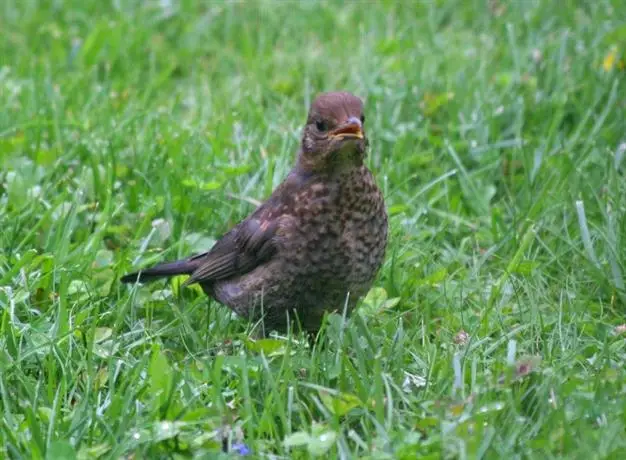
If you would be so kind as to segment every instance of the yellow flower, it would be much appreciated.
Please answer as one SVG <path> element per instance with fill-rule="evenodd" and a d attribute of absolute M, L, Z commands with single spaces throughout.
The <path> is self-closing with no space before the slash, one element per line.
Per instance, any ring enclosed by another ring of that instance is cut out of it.
<path fill-rule="evenodd" d="M 612 46 L 609 51 L 606 55 L 603 60 L 602 66 L 605 72 L 609 72 L 616 67 L 621 70 L 624 68 L 624 62 L 618 59 L 619 55 L 618 49 L 616 46 Z"/>

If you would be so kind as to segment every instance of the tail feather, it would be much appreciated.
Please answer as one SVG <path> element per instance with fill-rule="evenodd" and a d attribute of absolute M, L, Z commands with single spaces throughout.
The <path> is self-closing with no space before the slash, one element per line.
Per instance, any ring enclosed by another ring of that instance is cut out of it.
<path fill-rule="evenodd" d="M 153 281 L 162 278 L 186 274 L 189 275 L 197 268 L 197 264 L 187 259 L 168 263 L 160 264 L 156 266 L 125 275 L 119 280 L 123 283 L 132 283 L 139 282 L 143 283 Z"/>

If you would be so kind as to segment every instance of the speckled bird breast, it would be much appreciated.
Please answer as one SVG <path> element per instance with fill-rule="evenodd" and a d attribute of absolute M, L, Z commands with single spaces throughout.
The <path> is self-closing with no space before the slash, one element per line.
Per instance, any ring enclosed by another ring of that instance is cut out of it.
<path fill-rule="evenodd" d="M 288 313 L 296 313 L 303 328 L 312 331 L 319 329 L 324 313 L 328 311 L 341 311 L 346 302 L 349 309 L 354 307 L 358 298 L 367 293 L 383 261 L 387 239 L 387 217 L 382 194 L 376 185 L 370 170 L 362 166 L 331 177 L 318 176 L 306 178 L 292 178 L 298 185 L 291 194 L 280 193 L 280 201 L 274 202 L 264 210 L 270 218 L 280 219 L 280 229 L 277 236 L 278 252 L 269 263 L 243 275 L 203 286 L 206 291 L 239 314 L 256 320 L 263 316 L 266 328 L 284 330 Z"/>
<path fill-rule="evenodd" d="M 383 261 L 387 239 L 387 217 L 382 194 L 377 186 L 371 173 L 364 165 L 345 172 L 332 179 L 324 178 L 307 186 L 307 195 L 296 197 L 297 221 L 294 229 L 299 235 L 289 241 L 284 250 L 289 252 L 288 258 L 298 274 L 299 282 L 316 290 L 320 298 L 335 290 L 343 296 L 348 292 L 357 297 L 363 295 L 368 289 Z"/>

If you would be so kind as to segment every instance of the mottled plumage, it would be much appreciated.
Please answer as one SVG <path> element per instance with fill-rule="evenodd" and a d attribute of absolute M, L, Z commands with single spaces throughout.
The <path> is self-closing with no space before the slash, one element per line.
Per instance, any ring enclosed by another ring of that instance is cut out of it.
<path fill-rule="evenodd" d="M 199 283 L 207 294 L 234 310 L 239 315 L 254 320 L 263 319 L 265 332 L 274 329 L 284 332 L 290 319 L 297 319 L 305 331 L 318 331 L 325 311 L 342 311 L 347 298 L 349 311 L 369 289 L 383 261 L 387 237 L 387 217 L 382 196 L 371 173 L 363 163 L 367 142 L 363 128 L 364 119 L 362 101 L 348 92 L 322 93 L 312 104 L 304 130 L 297 163 L 285 180 L 261 206 L 222 237 L 208 252 L 124 276 L 122 282 L 148 281 L 152 279 L 181 274 L 191 275 L 186 284 Z"/>

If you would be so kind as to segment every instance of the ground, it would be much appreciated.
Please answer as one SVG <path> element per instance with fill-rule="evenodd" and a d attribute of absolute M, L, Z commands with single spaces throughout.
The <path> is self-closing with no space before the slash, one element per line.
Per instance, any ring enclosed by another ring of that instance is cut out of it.
<path fill-rule="evenodd" d="M 416 458 L 623 458 L 626 447 L 626 289 L 626 80 L 626 6 L 621 0 L 592 2 L 506 1 L 351 2 L 66 1 L 3 0 L 0 15 L 0 456 L 31 458 L 175 458 L 229 456 Z M 351 90 L 366 100 L 366 125 L 371 141 L 368 162 L 387 198 L 391 230 L 387 259 L 371 292 L 351 319 L 332 314 L 314 347 L 301 335 L 256 340 L 247 324 L 194 289 L 179 288 L 182 279 L 140 287 L 120 285 L 118 277 L 131 269 L 207 248 L 281 181 L 293 162 L 308 104 L 318 90 Z"/>

